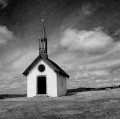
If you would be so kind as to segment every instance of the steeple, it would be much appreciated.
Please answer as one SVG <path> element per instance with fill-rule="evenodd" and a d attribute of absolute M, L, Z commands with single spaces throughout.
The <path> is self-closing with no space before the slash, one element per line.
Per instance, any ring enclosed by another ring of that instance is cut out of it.
<path fill-rule="evenodd" d="M 42 14 L 42 21 L 41 19 L 42 25 L 42 34 L 40 39 L 39 40 L 39 55 L 42 57 L 47 58 L 48 57 L 47 52 L 47 39 L 45 27 L 44 13 L 43 11 Z"/>

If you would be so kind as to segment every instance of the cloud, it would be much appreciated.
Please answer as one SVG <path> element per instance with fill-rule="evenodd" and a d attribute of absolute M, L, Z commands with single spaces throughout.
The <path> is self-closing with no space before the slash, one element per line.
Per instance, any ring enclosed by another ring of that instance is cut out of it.
<path fill-rule="evenodd" d="M 16 50 L 12 52 L 11 51 L 9 55 L 5 57 L 5 59 L 1 64 L 0 76 L 0 80 L 5 81 L 10 80 L 12 81 L 14 76 L 21 74 L 32 62 L 37 56 L 36 51 L 35 53 L 34 49 L 29 49 L 30 48 L 26 49 L 18 49 L 20 50 L 14 49 Z"/>
<path fill-rule="evenodd" d="M 93 6 L 89 3 L 86 4 L 82 6 L 82 10 L 83 14 L 87 15 L 91 15 L 94 10 L 92 7 Z"/>
<path fill-rule="evenodd" d="M 89 31 L 84 30 L 80 31 L 79 31 L 76 29 L 69 29 L 71 28 L 66 29 L 63 33 L 63 35 L 60 42 L 60 45 L 66 48 L 70 51 L 82 51 L 82 52 L 95 55 L 102 54 L 106 53 L 111 47 L 113 44 L 113 38 L 106 34 L 101 27 L 99 27 L 93 30 Z"/>
<path fill-rule="evenodd" d="M 14 39 L 13 32 L 8 30 L 9 29 L 5 26 L 0 26 L 0 45 L 4 45 L 8 42 L 6 41 L 13 40 Z"/>
<path fill-rule="evenodd" d="M 8 89 L 12 89 L 14 88 L 23 90 L 22 86 L 23 88 L 24 86 L 24 90 L 25 88 L 26 90 L 25 85 L 26 78 L 25 80 L 22 74 L 22 73 L 32 62 L 37 56 L 36 51 L 33 51 L 35 50 L 30 48 L 25 49 L 27 48 L 23 49 L 18 49 L 20 50 L 15 49 L 15 51 L 11 52 L 10 55 L 5 58 L 7 60 L 3 63 L 7 65 L 4 65 L 4 68 L 1 68 L 0 73 L 0 86 L 1 92 L 4 92 L 6 89 L 9 93 L 11 91 Z M 4 90 L 2 89 L 3 87 L 4 89 Z M 13 90 L 12 92 L 14 92 Z"/>
<path fill-rule="evenodd" d="M 37 56 L 36 51 L 32 50 L 26 51 L 25 50 L 23 55 L 22 53 L 22 49 L 21 51 L 21 55 L 20 53 L 19 57 L 15 58 L 15 59 L 12 63 L 11 67 L 10 67 L 12 71 L 16 72 L 17 70 L 17 73 L 22 73 L 32 62 Z"/>
<path fill-rule="evenodd" d="M 96 11 L 99 7 L 101 7 L 100 3 L 98 2 L 94 3 L 87 3 L 83 4 L 82 9 L 81 10 L 84 15 L 90 15 Z"/>
<path fill-rule="evenodd" d="M 115 31 L 113 35 L 114 36 L 119 36 L 120 34 L 120 29 L 119 29 Z"/>
<path fill-rule="evenodd" d="M 0 62 L 0 70 L 2 67 L 2 62 Z"/>
<path fill-rule="evenodd" d="M 3 8 L 7 7 L 8 3 L 8 0 L 0 0 L 1 9 L 2 8 Z"/>

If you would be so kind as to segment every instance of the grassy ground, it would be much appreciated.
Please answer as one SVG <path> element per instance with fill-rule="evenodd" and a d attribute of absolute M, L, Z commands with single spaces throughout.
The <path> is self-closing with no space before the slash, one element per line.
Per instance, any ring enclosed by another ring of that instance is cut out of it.
<path fill-rule="evenodd" d="M 20 98 L 13 98 L 1 99 L 0 102 L 0 119 L 120 119 L 120 89 L 112 89 L 114 90 L 102 91 L 93 91 L 76 93 L 72 93 L 67 96 L 57 98 L 53 98 L 42 96 L 40 96 L 32 98 L 28 98 L 24 97 Z"/>

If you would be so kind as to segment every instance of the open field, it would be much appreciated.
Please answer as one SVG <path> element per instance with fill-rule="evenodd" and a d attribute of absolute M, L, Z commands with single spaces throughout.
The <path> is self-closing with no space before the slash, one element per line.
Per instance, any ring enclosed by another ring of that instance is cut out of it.
<path fill-rule="evenodd" d="M 21 97 L 19 98 L 11 98 L 1 99 L 0 102 L 0 119 L 120 119 L 120 89 L 111 89 L 113 90 L 101 91 L 93 91 L 72 93 L 67 96 L 57 98 L 53 98 L 44 96 L 39 96 L 32 98 Z"/>

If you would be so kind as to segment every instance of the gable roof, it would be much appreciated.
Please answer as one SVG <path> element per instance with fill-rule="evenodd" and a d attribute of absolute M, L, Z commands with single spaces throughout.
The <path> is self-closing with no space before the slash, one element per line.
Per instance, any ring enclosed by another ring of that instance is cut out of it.
<path fill-rule="evenodd" d="M 63 70 L 55 63 L 49 59 L 48 58 L 44 58 L 39 55 L 28 67 L 22 74 L 26 76 L 29 74 L 29 73 L 36 65 L 40 60 L 44 60 L 54 71 L 68 78 L 71 77 Z"/>

